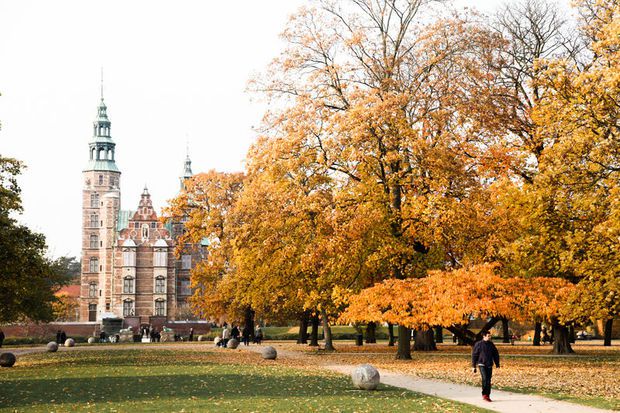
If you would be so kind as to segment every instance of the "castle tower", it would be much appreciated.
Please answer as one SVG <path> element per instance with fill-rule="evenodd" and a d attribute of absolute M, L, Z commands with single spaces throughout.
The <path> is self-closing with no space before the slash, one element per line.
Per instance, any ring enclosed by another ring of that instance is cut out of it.
<path fill-rule="evenodd" d="M 87 166 L 83 171 L 82 242 L 82 259 L 80 309 L 80 321 L 100 321 L 103 313 L 110 310 L 112 304 L 110 300 L 113 287 L 112 283 L 113 265 L 113 251 L 116 234 L 116 228 L 120 204 L 120 171 L 115 164 L 115 144 L 111 137 L 111 123 L 107 115 L 107 111 L 102 92 L 101 100 L 98 106 L 96 119 L 93 123 L 93 136 L 90 142 Z"/>
<path fill-rule="evenodd" d="M 184 164 L 184 169 L 183 174 L 180 178 L 180 184 L 181 190 L 185 190 L 185 181 L 193 176 L 193 174 L 191 166 L 191 160 L 189 156 L 189 150 L 186 155 L 186 158 Z"/>

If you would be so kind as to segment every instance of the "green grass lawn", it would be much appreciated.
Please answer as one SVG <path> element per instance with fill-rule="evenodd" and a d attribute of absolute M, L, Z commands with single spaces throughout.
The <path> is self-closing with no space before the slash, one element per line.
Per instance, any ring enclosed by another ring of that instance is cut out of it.
<path fill-rule="evenodd" d="M 180 351 L 150 349 L 134 350 L 115 350 L 111 348 L 101 350 L 61 352 L 53 354 L 42 353 L 20 356 L 15 367 L 0 369 L 0 412 L 65 412 L 72 411 L 107 412 L 136 412 L 140 411 L 193 412 L 211 411 L 270 412 L 301 411 L 344 412 L 386 411 L 393 412 L 443 412 L 447 411 L 470 412 L 484 410 L 383 385 L 376 392 L 353 390 L 349 378 L 313 369 L 301 369 L 283 366 L 262 360 L 258 354 L 230 350 Z"/>

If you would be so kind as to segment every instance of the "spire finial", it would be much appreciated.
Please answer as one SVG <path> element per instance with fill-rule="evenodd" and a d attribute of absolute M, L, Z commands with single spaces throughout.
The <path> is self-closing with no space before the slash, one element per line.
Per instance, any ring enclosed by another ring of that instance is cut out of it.
<path fill-rule="evenodd" d="M 101 95 L 101 99 L 103 102 L 104 97 L 103 93 L 104 89 L 103 80 L 103 66 L 101 66 L 101 92 L 100 90 Z"/>
<path fill-rule="evenodd" d="M 189 159 L 189 138 L 187 132 L 186 135 L 186 159 Z"/>

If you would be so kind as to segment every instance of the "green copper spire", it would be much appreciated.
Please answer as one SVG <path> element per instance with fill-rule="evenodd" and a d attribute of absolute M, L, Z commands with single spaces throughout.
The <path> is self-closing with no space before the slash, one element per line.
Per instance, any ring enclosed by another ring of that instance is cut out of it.
<path fill-rule="evenodd" d="M 115 144 L 111 137 L 111 123 L 107 114 L 107 108 L 104 102 L 103 93 L 103 73 L 102 71 L 101 94 L 101 100 L 98 106 L 96 119 L 93 123 L 93 137 L 89 145 L 89 160 L 85 171 L 107 171 L 120 172 L 115 163 Z"/>
<path fill-rule="evenodd" d="M 184 169 L 183 174 L 180 178 L 181 190 L 185 189 L 185 181 L 193 176 L 193 174 L 191 166 L 191 160 L 189 156 L 189 147 L 187 144 L 186 153 L 186 158 L 184 164 Z"/>

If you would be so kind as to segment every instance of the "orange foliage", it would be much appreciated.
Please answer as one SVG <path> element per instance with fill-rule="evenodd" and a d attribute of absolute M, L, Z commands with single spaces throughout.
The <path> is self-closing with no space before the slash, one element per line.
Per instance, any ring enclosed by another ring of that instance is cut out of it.
<path fill-rule="evenodd" d="M 471 318 L 505 317 L 516 320 L 528 320 L 533 318 L 548 319 L 554 316 L 562 316 L 563 304 L 574 287 L 570 282 L 557 278 L 523 278 L 517 277 L 505 278 L 497 274 L 498 264 L 485 264 L 449 271 L 431 271 L 427 278 L 399 280 L 387 280 L 350 297 L 349 306 L 340 319 L 344 322 L 384 322 L 408 326 L 410 328 L 423 329 L 433 326 L 449 327 L 455 325 L 467 324 Z"/>

